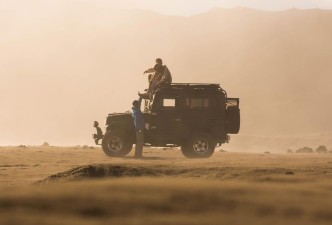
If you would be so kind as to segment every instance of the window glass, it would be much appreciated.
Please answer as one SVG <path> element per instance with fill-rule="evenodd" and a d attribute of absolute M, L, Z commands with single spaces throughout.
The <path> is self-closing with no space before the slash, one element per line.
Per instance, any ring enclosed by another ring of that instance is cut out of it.
<path fill-rule="evenodd" d="M 186 98 L 186 107 L 189 108 L 208 108 L 210 106 L 210 102 L 208 98 Z"/>
<path fill-rule="evenodd" d="M 170 108 L 175 107 L 175 99 L 163 99 L 163 107 L 165 107 Z"/>
<path fill-rule="evenodd" d="M 203 107 L 207 108 L 208 106 L 209 108 L 209 99 L 203 99 Z"/>

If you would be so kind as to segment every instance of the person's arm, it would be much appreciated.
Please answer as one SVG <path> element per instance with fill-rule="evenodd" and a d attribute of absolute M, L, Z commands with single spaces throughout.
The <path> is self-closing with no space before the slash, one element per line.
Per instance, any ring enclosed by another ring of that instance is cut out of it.
<path fill-rule="evenodd" d="M 157 84 L 160 85 L 167 82 L 169 74 L 169 71 L 167 67 L 165 66 L 163 67 L 162 76 L 160 82 Z"/>
<path fill-rule="evenodd" d="M 146 72 L 145 70 L 143 74 L 149 73 L 153 73 L 156 72 L 154 68 L 150 68 L 146 70 Z"/>
<path fill-rule="evenodd" d="M 139 125 L 139 132 L 142 132 L 144 129 L 144 122 L 143 115 L 140 109 L 141 107 L 142 97 L 140 97 L 138 101 L 139 101 L 139 114 L 138 121 L 139 119 L 138 123 L 139 121 L 138 127 Z"/>
<path fill-rule="evenodd" d="M 100 127 L 97 127 L 97 134 L 100 138 L 103 134 L 103 133 Z"/>
<path fill-rule="evenodd" d="M 141 108 L 142 97 L 139 97 L 138 102 L 139 100 L 139 108 Z"/>

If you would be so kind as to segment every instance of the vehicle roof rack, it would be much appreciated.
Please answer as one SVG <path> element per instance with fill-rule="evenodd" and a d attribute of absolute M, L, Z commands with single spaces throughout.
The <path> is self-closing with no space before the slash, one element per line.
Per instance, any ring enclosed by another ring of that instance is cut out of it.
<path fill-rule="evenodd" d="M 172 84 L 158 88 L 161 89 L 195 89 L 203 89 L 201 90 L 208 89 L 221 89 L 220 85 L 219 84 L 205 83 L 172 83 Z"/>
<path fill-rule="evenodd" d="M 171 86 L 191 86 L 189 87 L 194 86 L 201 86 L 205 87 L 210 86 L 219 87 L 220 85 L 221 84 L 211 83 L 172 83 Z"/>

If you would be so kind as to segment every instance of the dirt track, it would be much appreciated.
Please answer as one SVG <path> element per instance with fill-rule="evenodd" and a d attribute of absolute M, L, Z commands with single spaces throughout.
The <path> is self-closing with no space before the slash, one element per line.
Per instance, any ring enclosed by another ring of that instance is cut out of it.
<path fill-rule="evenodd" d="M 124 158 L 107 158 L 100 149 L 63 148 L 49 147 L 9 148 L 1 147 L 0 152 L 1 161 L 0 170 L 1 191 L 0 198 L 0 224 L 34 224 L 38 223 L 49 224 L 114 224 L 260 224 L 330 224 L 332 220 L 332 154 L 249 154 L 216 152 L 210 159 L 185 159 L 178 150 L 145 149 L 144 154 L 146 158 L 142 160 L 134 160 L 131 155 Z"/>

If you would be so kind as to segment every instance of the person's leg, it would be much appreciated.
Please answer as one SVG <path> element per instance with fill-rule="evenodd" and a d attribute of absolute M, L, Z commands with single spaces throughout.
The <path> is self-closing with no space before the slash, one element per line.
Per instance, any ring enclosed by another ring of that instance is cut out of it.
<path fill-rule="evenodd" d="M 142 157 L 143 147 L 143 132 L 136 132 L 136 137 L 137 141 L 136 139 L 135 153 L 135 157 L 138 158 Z"/>
<path fill-rule="evenodd" d="M 103 139 L 104 135 L 100 134 L 95 134 L 93 135 L 93 139 L 95 139 L 96 146 L 97 145 L 99 145 L 99 140 Z"/>
<path fill-rule="evenodd" d="M 99 140 L 103 139 L 103 135 L 101 134 L 97 135 L 96 136 L 95 141 L 96 145 L 99 145 Z"/>

